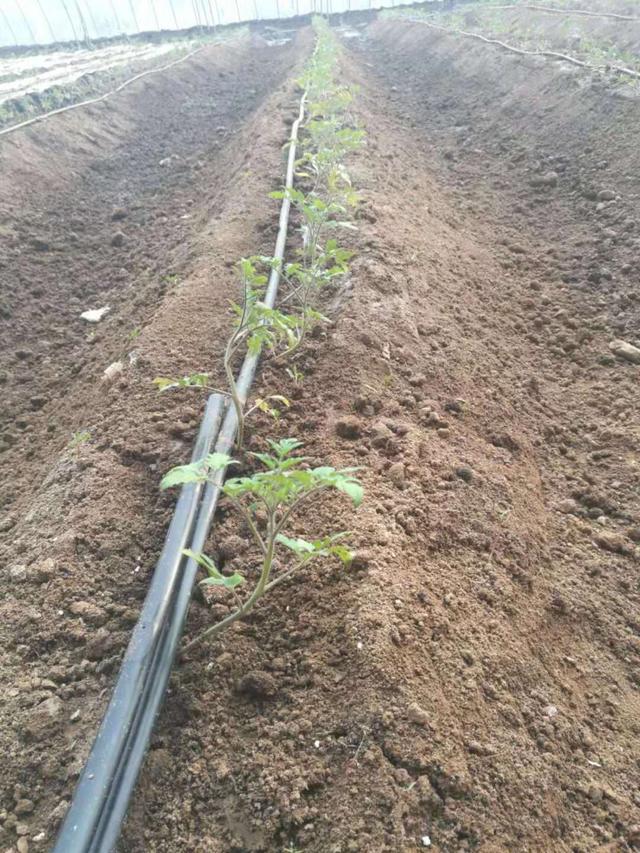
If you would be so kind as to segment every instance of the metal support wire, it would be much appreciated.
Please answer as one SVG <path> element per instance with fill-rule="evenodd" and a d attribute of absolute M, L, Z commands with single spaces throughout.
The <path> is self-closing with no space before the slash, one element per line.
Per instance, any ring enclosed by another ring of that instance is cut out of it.
<path fill-rule="evenodd" d="M 85 38 L 89 44 L 91 41 L 90 36 L 80 4 L 80 0 L 75 0 L 76 7 L 81 23 L 85 37 Z M 89 4 L 87 8 L 95 36 L 93 37 L 99 38 L 99 32 Z"/>
<path fill-rule="evenodd" d="M 73 34 L 73 38 L 76 43 L 79 41 L 75 25 L 71 16 L 65 0 L 59 0 L 63 8 L 70 25 Z"/>
<path fill-rule="evenodd" d="M 53 42 L 57 42 L 57 39 L 50 21 L 42 5 L 41 0 L 36 0 L 39 9 L 46 23 Z"/>
<path fill-rule="evenodd" d="M 116 22 L 117 34 L 122 34 L 123 30 L 119 18 L 114 2 L 114 0 L 110 0 L 110 4 L 115 21 Z"/>
<path fill-rule="evenodd" d="M 151 5 L 154 16 L 156 23 L 156 28 L 159 32 L 160 28 L 160 25 L 156 7 L 155 2 L 155 0 L 150 0 Z"/>
<path fill-rule="evenodd" d="M 211 4 L 211 0 L 207 0 L 209 11 L 210 16 L 212 24 L 212 28 L 216 26 L 216 19 L 214 15 L 213 9 Z"/>
<path fill-rule="evenodd" d="M 20 0 L 13 0 L 24 22 L 32 42 L 37 44 L 38 42 L 31 27 L 29 20 L 25 14 L 21 4 Z"/>
<path fill-rule="evenodd" d="M 6 26 L 13 40 L 15 46 L 18 46 L 19 43 L 17 39 L 8 17 L 3 9 L 0 8 L 0 13 L 1 13 Z"/>
<path fill-rule="evenodd" d="M 201 6 L 201 10 L 202 18 L 204 26 L 208 28 L 210 26 L 207 7 L 205 0 L 199 0 Z"/>
<path fill-rule="evenodd" d="M 136 32 L 140 32 L 140 28 L 138 22 L 133 0 L 129 0 L 129 5 L 130 9 L 133 19 Z"/>
<path fill-rule="evenodd" d="M 171 10 L 174 22 L 175 28 L 176 30 L 180 29 L 177 17 L 173 0 L 169 0 L 169 3 Z"/>

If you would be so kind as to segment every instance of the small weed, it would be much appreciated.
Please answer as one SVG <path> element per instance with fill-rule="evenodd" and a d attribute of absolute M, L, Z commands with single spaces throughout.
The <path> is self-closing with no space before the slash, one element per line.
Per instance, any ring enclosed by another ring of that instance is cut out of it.
<path fill-rule="evenodd" d="M 80 447 L 88 442 L 91 438 L 91 432 L 84 430 L 73 433 L 68 445 L 70 449 L 74 450 Z"/>
<path fill-rule="evenodd" d="M 287 367 L 286 370 L 287 375 L 289 376 L 296 385 L 302 385 L 304 378 L 304 374 L 295 364 L 291 364 L 291 366 Z"/>
<path fill-rule="evenodd" d="M 180 278 L 177 274 L 169 273 L 161 276 L 160 279 L 161 283 L 171 285 L 176 285 L 180 283 Z"/>

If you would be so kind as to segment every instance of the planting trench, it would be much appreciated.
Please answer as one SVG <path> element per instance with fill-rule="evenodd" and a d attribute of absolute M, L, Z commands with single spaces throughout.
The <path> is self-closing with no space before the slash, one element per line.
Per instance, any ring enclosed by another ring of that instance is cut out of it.
<path fill-rule="evenodd" d="M 268 360 L 258 378 L 257 393 L 277 390 L 293 399 L 278 425 L 256 421 L 249 440 L 259 448 L 267 435 L 298 436 L 312 458 L 336 465 L 362 464 L 367 497 L 357 514 L 333 497 L 302 519 L 299 534 L 349 528 L 360 553 L 352 569 L 311 568 L 221 638 L 195 652 L 177 668 L 123 836 L 123 851 L 401 851 L 430 845 L 439 850 L 625 850 L 640 845 L 637 748 L 640 719 L 638 695 L 638 367 L 609 353 L 612 338 L 638 343 L 638 102 L 579 72 L 510 57 L 402 22 L 377 22 L 346 43 L 344 79 L 360 86 L 356 112 L 368 135 L 368 148 L 352 159 L 353 180 L 363 195 L 351 277 L 326 303 L 332 326 L 305 347 L 300 388 Z M 99 113 L 41 127 L 6 154 L 16 190 L 1 224 L 13 241 L 4 271 L 20 275 L 4 331 L 13 348 L 5 387 L 14 416 L 3 458 L 11 475 L 5 548 L 6 594 L 2 604 L 5 782 L 2 808 L 15 814 L 15 799 L 32 800 L 34 812 L 17 816 L 32 836 L 53 831 L 90 743 L 162 540 L 172 501 L 156 491 L 160 473 L 187 456 L 202 404 L 196 397 L 155 396 L 149 379 L 218 365 L 224 337 L 219 321 L 234 283 L 229 265 L 245 252 L 271 251 L 277 208 L 265 196 L 282 178 L 281 146 L 296 107 L 288 68 L 308 51 L 311 39 L 302 33 L 296 43 L 248 57 L 254 47 L 216 48 L 164 79 L 148 83 L 111 113 L 110 140 Z M 38 220 L 43 184 L 53 195 L 58 187 L 36 146 L 64 151 L 70 139 L 89 150 L 107 145 L 91 174 Z M 245 535 L 233 516 L 221 513 L 210 548 L 228 568 L 246 568 Z M 257 92 L 236 118 L 209 115 L 202 99 L 229 86 L 229 99 L 253 85 Z M 76 314 L 88 307 L 87 270 L 98 284 L 90 295 L 113 310 L 88 341 Z M 191 96 L 194 124 L 183 128 L 187 110 L 162 134 L 178 84 Z M 114 384 L 95 387 L 105 365 L 133 349 L 138 357 Z M 113 280 L 113 231 L 124 233 L 129 257 Z M 212 609 L 196 599 L 187 628 L 192 635 L 209 622 Z M 126 199 L 117 169 L 130 156 L 141 157 Z M 64 224 L 81 199 L 89 212 L 85 231 Z M 59 455 L 73 429 L 89 430 L 92 440 Z M 211 151 L 210 136 L 222 124 L 238 133 Z M 189 153 L 163 164 L 181 132 Z M 25 163 L 43 167 L 37 186 L 27 186 Z M 109 220 L 115 205 L 129 212 L 117 225 Z M 9 816 L 2 843 L 16 843 Z M 160 112 L 144 111 L 154 90 Z M 33 413 L 35 396 L 50 397 Z"/>
<path fill-rule="evenodd" d="M 32 837 L 52 829 L 61 816 L 60 793 L 71 789 L 95 730 L 157 556 L 173 501 L 157 492 L 158 475 L 188 452 L 203 407 L 200 398 L 159 397 L 150 381 L 156 376 L 217 363 L 231 323 L 227 305 L 236 288 L 232 266 L 240 255 L 272 247 L 276 205 L 266 195 L 282 177 L 283 151 L 294 107 L 292 74 L 312 43 L 303 36 L 299 43 L 270 48 L 259 38 L 207 49 L 168 75 L 158 75 L 95 108 L 70 113 L 3 143 L 3 325 L 3 466 L 7 483 L 3 495 L 3 682 L 10 686 L 2 725 L 3 753 L 8 756 L 3 803 L 11 811 L 15 796 L 34 802 Z M 99 325 L 91 326 L 79 317 L 81 311 L 107 306 L 112 310 Z M 111 382 L 103 380 L 103 369 L 120 360 L 126 369 Z M 3 824 L 7 843 L 16 838 L 13 818 Z M 70 727 L 67 701 L 82 711 Z"/>

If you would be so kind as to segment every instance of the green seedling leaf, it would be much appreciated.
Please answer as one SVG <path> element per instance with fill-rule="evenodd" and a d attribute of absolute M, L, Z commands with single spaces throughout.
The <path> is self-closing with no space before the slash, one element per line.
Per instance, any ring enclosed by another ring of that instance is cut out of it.
<path fill-rule="evenodd" d="M 244 583 L 245 579 L 237 573 L 229 576 L 226 576 L 219 572 L 213 561 L 206 555 L 202 553 L 197 553 L 189 549 L 183 549 L 182 553 L 186 556 L 194 560 L 202 567 L 206 569 L 208 576 L 200 581 L 200 585 L 222 586 L 228 589 L 232 589 Z"/>
<path fill-rule="evenodd" d="M 289 408 L 291 404 L 289 400 L 285 397 L 281 395 L 270 395 L 268 399 L 270 400 L 274 400 L 280 403 L 286 407 Z"/>
<path fill-rule="evenodd" d="M 212 453 L 203 459 L 186 465 L 178 466 L 170 470 L 163 478 L 160 485 L 162 490 L 178 485 L 196 482 L 203 482 L 207 480 L 210 471 L 215 471 L 225 467 L 237 461 L 230 458 L 227 454 L 219 453 Z"/>
<path fill-rule="evenodd" d="M 79 447 L 87 442 L 91 439 L 91 432 L 84 430 L 74 432 L 69 442 L 69 448 L 75 449 Z"/>
<path fill-rule="evenodd" d="M 210 577 L 206 578 L 201 581 L 201 585 L 209 585 L 222 586 L 228 589 L 233 589 L 243 584 L 245 580 L 242 576 L 235 572 L 233 575 L 227 576 L 223 576 L 219 579 L 215 579 Z"/>
<path fill-rule="evenodd" d="M 190 549 L 183 549 L 182 552 L 185 556 L 195 560 L 199 565 L 206 569 L 207 573 L 210 577 L 219 578 L 222 576 L 212 559 L 203 553 L 195 552 Z"/>
<path fill-rule="evenodd" d="M 287 375 L 292 379 L 295 384 L 301 384 L 304 378 L 303 372 L 298 369 L 294 364 L 290 367 L 285 368 Z"/>
<path fill-rule="evenodd" d="M 312 474 L 319 485 L 329 488 L 333 488 L 346 494 L 350 497 L 355 507 L 361 506 L 364 494 L 362 486 L 356 478 L 351 475 L 359 469 L 355 468 L 349 468 L 338 471 L 336 469 L 325 466 L 313 469 Z"/>
<path fill-rule="evenodd" d="M 177 388 L 203 388 L 207 386 L 210 376 L 208 373 L 195 373 L 178 379 L 158 377 L 152 381 L 158 388 L 160 392 Z"/>
<path fill-rule="evenodd" d="M 313 543 L 307 541 L 301 538 L 292 539 L 282 534 L 278 534 L 276 541 L 295 553 L 301 555 L 313 553 L 315 549 Z"/>
<path fill-rule="evenodd" d="M 271 406 L 267 400 L 259 398 L 257 398 L 255 403 L 255 407 L 260 411 L 264 413 L 268 414 L 276 419 L 279 417 L 279 410 Z"/>
<path fill-rule="evenodd" d="M 354 553 L 347 547 L 343 545 L 333 545 L 331 549 L 332 554 L 338 558 L 344 565 L 350 565 L 354 558 Z"/>
<path fill-rule="evenodd" d="M 207 468 L 211 471 L 219 470 L 226 467 L 231 464 L 237 464 L 238 460 L 232 459 L 229 455 L 224 453 L 215 452 L 208 455 L 205 459 Z"/>
<path fill-rule="evenodd" d="M 264 453 L 256 452 L 252 452 L 251 455 L 259 460 L 266 468 L 270 470 L 274 470 L 278 465 L 278 460 L 268 454 Z"/>
<path fill-rule="evenodd" d="M 168 378 L 161 377 L 157 377 L 153 379 L 153 383 L 157 386 L 159 391 L 163 391 L 173 387 L 177 387 L 175 380 Z"/>
<path fill-rule="evenodd" d="M 322 557 L 335 556 L 345 564 L 349 564 L 353 559 L 353 553 L 344 545 L 338 541 L 348 535 L 345 531 L 318 540 L 310 541 L 300 538 L 291 538 L 279 533 L 275 540 L 300 557 L 304 563 L 316 557 Z"/>
<path fill-rule="evenodd" d="M 268 442 L 271 448 L 276 455 L 281 458 L 287 456 L 296 449 L 302 446 L 303 442 L 296 439 L 289 438 L 285 438 L 277 441 L 269 440 Z"/>
<path fill-rule="evenodd" d="M 202 459 L 198 462 L 175 467 L 167 472 L 161 481 L 160 486 L 162 490 L 187 483 L 202 482 L 207 479 L 207 470 Z"/>
<path fill-rule="evenodd" d="M 363 501 L 364 493 L 362 487 L 358 481 L 348 478 L 341 478 L 335 482 L 335 488 L 348 495 L 351 499 L 355 507 L 359 507 Z"/>

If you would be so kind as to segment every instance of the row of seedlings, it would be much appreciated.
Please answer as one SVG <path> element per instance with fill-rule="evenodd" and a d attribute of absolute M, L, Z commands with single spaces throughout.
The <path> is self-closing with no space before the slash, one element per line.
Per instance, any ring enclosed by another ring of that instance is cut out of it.
<path fill-rule="evenodd" d="M 224 453 L 212 453 L 197 462 L 172 468 L 161 481 L 163 489 L 191 482 L 206 482 L 227 466 L 262 466 L 255 473 L 227 478 L 222 494 L 246 524 L 260 556 L 259 572 L 224 574 L 207 554 L 184 551 L 205 570 L 200 585 L 224 587 L 233 598 L 234 606 L 228 616 L 210 626 L 185 648 L 191 647 L 246 616 L 266 593 L 297 573 L 304 566 L 321 557 L 336 557 L 347 565 L 353 557 L 345 542 L 345 533 L 329 533 L 312 540 L 287 535 L 295 513 L 330 488 L 345 493 L 357 507 L 362 501 L 362 488 L 355 475 L 356 468 L 310 467 L 300 452 L 303 443 L 294 438 L 268 441 L 268 452 L 247 452 L 244 447 L 245 419 L 255 409 L 277 416 L 274 404 L 290 405 L 280 394 L 258 400 L 246 411 L 235 384 L 233 366 L 239 355 L 269 349 L 277 362 L 286 365 L 288 374 L 298 380 L 302 377 L 291 359 L 313 327 L 327 321 L 318 308 L 323 288 L 331 281 L 346 274 L 352 253 L 341 247 L 336 236 L 342 228 L 353 228 L 349 218 L 358 201 L 345 166 L 345 157 L 364 143 L 364 133 L 353 125 L 349 112 L 353 92 L 336 80 L 339 46 L 325 19 L 315 17 L 316 46 L 300 81 L 305 92 L 306 116 L 295 173 L 306 189 L 290 188 L 270 194 L 274 199 L 288 198 L 301 217 L 301 245 L 290 262 L 282 263 L 273 257 L 257 256 L 242 259 L 238 266 L 243 295 L 241 303 L 233 306 L 236 325 L 225 349 L 224 368 L 229 388 L 223 392 L 210 386 L 210 374 L 195 374 L 177 380 L 156 379 L 159 390 L 194 387 L 226 394 L 236 410 L 238 425 L 235 459 Z M 277 265 L 286 291 L 278 308 L 269 308 L 263 301 L 269 271 Z"/>

